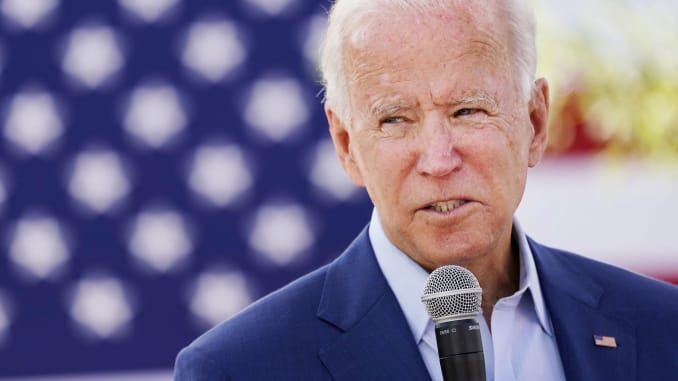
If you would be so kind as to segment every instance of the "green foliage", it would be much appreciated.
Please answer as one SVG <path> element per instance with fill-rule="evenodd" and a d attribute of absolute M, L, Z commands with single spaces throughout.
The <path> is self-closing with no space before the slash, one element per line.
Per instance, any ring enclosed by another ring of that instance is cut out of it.
<path fill-rule="evenodd" d="M 539 66 L 539 74 L 548 78 L 552 86 L 553 104 L 552 125 L 554 129 L 572 126 L 562 121 L 572 116 L 563 114 L 572 110 L 563 107 L 567 99 L 576 101 L 591 138 L 605 143 L 607 152 L 631 153 L 645 157 L 667 157 L 678 161 L 678 5 L 665 1 L 640 2 L 612 0 L 598 0 L 590 2 L 590 7 L 573 11 L 574 17 L 561 18 L 547 1 L 537 3 Z M 568 135 L 560 130 L 551 135 L 557 139 Z M 556 141 L 554 145 L 564 145 Z"/>

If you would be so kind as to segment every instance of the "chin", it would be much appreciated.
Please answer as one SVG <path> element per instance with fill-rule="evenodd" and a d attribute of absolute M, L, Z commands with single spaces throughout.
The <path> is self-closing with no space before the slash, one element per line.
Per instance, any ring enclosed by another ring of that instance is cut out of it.
<path fill-rule="evenodd" d="M 469 240 L 456 241 L 450 241 L 439 244 L 434 247 L 430 247 L 428 252 L 431 255 L 425 255 L 431 262 L 437 264 L 436 268 L 441 266 L 454 264 L 455 265 L 464 266 L 483 256 L 487 251 L 487 245 L 469 243 Z"/>
<path fill-rule="evenodd" d="M 413 258 L 418 264 L 427 270 L 431 271 L 439 267 L 446 265 L 454 265 L 465 266 L 472 262 L 479 257 L 478 250 L 466 249 L 460 250 L 460 246 L 452 246 L 447 249 L 444 247 L 438 246 L 434 248 L 428 248 L 420 251 L 421 254 Z"/>

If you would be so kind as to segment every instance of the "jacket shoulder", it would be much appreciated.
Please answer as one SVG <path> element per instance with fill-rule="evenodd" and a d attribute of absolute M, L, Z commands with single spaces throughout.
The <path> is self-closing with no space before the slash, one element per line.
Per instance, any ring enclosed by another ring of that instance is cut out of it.
<path fill-rule="evenodd" d="M 328 326 L 316 317 L 320 297 L 328 266 L 324 266 L 300 278 L 255 302 L 238 314 L 207 331 L 180 352 L 177 357 L 175 367 L 175 380 L 196 380 L 225 379 L 229 375 L 236 379 L 246 379 L 250 377 L 288 371 L 301 363 L 317 357 L 318 348 L 323 337 L 322 331 L 327 330 Z M 304 368 L 312 369 L 312 365 Z"/>
<path fill-rule="evenodd" d="M 179 381 L 218 380 L 230 380 L 224 367 L 212 356 L 208 353 L 204 352 L 203 349 L 196 346 L 190 346 L 183 349 L 177 357 L 174 372 L 174 379 Z"/>
<path fill-rule="evenodd" d="M 540 250 L 547 250 L 554 261 L 551 265 L 562 266 L 565 271 L 571 274 L 576 274 L 577 279 L 589 279 L 602 288 L 603 292 L 600 302 L 603 308 L 629 318 L 643 319 L 648 318 L 656 319 L 656 315 L 669 316 L 678 320 L 678 286 L 653 278 L 616 266 L 566 251 L 547 247 L 535 244 Z"/>

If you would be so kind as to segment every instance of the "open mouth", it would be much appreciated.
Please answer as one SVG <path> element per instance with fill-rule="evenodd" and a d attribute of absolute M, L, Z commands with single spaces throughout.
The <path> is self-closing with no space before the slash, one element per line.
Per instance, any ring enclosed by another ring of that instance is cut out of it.
<path fill-rule="evenodd" d="M 446 213 L 451 211 L 463 205 L 468 201 L 465 200 L 453 200 L 451 201 L 439 202 L 429 205 L 428 208 L 429 210 L 433 210 L 440 213 Z"/>

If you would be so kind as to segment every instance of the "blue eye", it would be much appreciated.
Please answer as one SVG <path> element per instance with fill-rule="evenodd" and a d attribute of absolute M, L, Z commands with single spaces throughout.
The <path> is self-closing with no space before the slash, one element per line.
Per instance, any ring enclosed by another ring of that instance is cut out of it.
<path fill-rule="evenodd" d="M 392 124 L 404 122 L 405 119 L 402 117 L 386 117 L 388 118 L 384 118 L 379 122 L 382 124 Z"/>
<path fill-rule="evenodd" d="M 455 117 L 464 116 L 468 116 L 482 111 L 480 109 L 470 108 L 464 108 L 455 112 L 454 115 Z"/>

